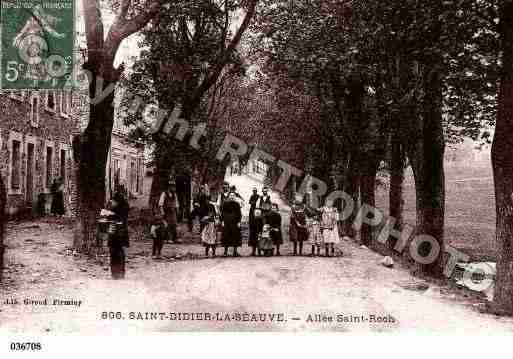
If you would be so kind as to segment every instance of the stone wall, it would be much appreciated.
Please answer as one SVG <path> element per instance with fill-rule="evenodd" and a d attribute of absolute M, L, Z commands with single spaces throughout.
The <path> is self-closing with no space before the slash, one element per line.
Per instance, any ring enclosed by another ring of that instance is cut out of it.
<path fill-rule="evenodd" d="M 36 211 L 38 197 L 41 193 L 48 194 L 53 180 L 61 176 L 61 154 L 64 154 L 64 175 L 65 209 L 69 212 L 69 204 L 66 200 L 69 196 L 72 180 L 73 182 L 71 136 L 76 130 L 76 121 L 69 115 L 71 106 L 68 102 L 72 96 L 71 92 L 53 91 L 53 106 L 47 107 L 47 91 L 2 91 L 0 98 L 0 170 L 6 180 L 8 195 L 6 210 L 12 216 L 28 210 Z M 17 185 L 12 183 L 13 177 L 12 171 L 13 159 L 13 141 L 19 144 L 19 181 Z M 33 148 L 32 169 L 32 179 L 30 182 L 28 162 L 29 147 Z M 47 179 L 47 148 L 51 148 L 51 172 Z"/>
<path fill-rule="evenodd" d="M 6 210 L 10 216 L 29 215 L 29 212 L 36 213 L 38 208 L 38 196 L 43 193 L 46 198 L 51 198 L 50 191 L 52 181 L 61 176 L 61 149 L 65 155 L 64 170 L 65 174 L 64 185 L 64 199 L 66 215 L 75 216 L 77 212 L 77 165 L 73 160 L 72 138 L 83 128 L 87 116 L 78 116 L 74 108 L 81 108 L 85 105 L 79 101 L 80 94 L 67 92 L 67 96 L 72 96 L 74 102 L 68 103 L 70 97 L 61 99 L 61 91 L 54 91 L 54 111 L 47 108 L 47 91 L 1 91 L 0 98 L 0 170 L 6 182 L 8 197 Z M 144 145 L 132 142 L 125 133 L 115 127 L 121 121 L 117 121 L 114 129 L 107 167 L 106 189 L 108 199 L 113 181 L 113 172 L 111 166 L 115 159 L 120 166 L 120 177 L 122 184 L 127 186 L 132 198 L 144 195 L 144 176 L 145 172 Z M 11 185 L 13 163 L 13 141 L 19 144 L 19 185 Z M 51 169 L 50 181 L 47 180 L 46 161 L 48 147 L 52 148 Z M 28 174 L 28 160 L 29 146 L 33 148 L 32 182 Z M 39 105 L 30 103 L 33 98 L 39 98 Z M 135 174 L 134 176 L 131 165 L 135 164 Z M 32 111 L 32 107 L 38 107 L 37 113 Z"/>

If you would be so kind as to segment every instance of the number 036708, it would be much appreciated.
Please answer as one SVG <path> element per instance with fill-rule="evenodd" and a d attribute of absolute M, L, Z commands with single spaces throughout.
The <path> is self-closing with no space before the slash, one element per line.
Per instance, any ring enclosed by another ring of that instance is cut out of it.
<path fill-rule="evenodd" d="M 10 350 L 13 351 L 38 351 L 42 349 L 42 347 L 41 343 L 37 342 L 11 342 L 10 345 Z"/>

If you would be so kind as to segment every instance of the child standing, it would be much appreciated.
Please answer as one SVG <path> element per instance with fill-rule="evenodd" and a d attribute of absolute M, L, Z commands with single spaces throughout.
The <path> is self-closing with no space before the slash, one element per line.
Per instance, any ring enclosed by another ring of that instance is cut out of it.
<path fill-rule="evenodd" d="M 315 250 L 317 250 L 317 255 L 320 255 L 320 249 L 323 242 L 323 236 L 321 231 L 320 218 L 320 214 L 317 212 L 315 212 L 309 222 L 308 228 L 309 230 L 309 235 L 308 239 L 311 246 L 311 256 L 315 256 Z"/>
<path fill-rule="evenodd" d="M 334 256 L 334 245 L 340 243 L 340 240 L 337 223 L 338 221 L 338 214 L 337 210 L 331 203 L 327 203 L 321 210 L 322 211 L 321 230 L 322 228 L 323 241 L 325 245 L 326 257 L 330 256 Z"/>
<path fill-rule="evenodd" d="M 150 229 L 151 236 L 153 239 L 152 253 L 152 257 L 156 259 L 161 259 L 161 253 L 163 246 L 164 242 L 168 240 L 168 233 L 167 226 L 165 221 L 162 217 L 158 216 L 155 220 Z"/>
<path fill-rule="evenodd" d="M 283 243 L 283 239 L 281 229 L 281 221 L 282 221 L 278 206 L 276 203 L 272 203 L 271 211 L 267 214 L 266 218 L 266 222 L 270 225 L 270 236 L 273 243 L 276 248 L 276 256 L 281 256 L 280 247 Z"/>
<path fill-rule="evenodd" d="M 214 207 L 210 204 L 208 216 L 203 217 L 201 220 L 203 228 L 201 232 L 201 239 L 202 243 L 205 247 L 205 256 L 208 257 L 210 248 L 212 251 L 212 256 L 215 257 L 216 255 L 216 249 L 218 238 L 217 239 L 218 231 L 218 220 L 216 216 Z"/>
<path fill-rule="evenodd" d="M 303 243 L 305 241 L 308 239 L 308 231 L 306 221 L 306 216 L 304 208 L 302 203 L 300 200 L 296 200 L 291 212 L 289 230 L 289 239 L 293 244 L 294 248 L 293 255 L 302 255 Z"/>
<path fill-rule="evenodd" d="M 264 224 L 259 240 L 259 255 L 261 250 L 266 257 L 272 256 L 274 246 L 273 243 L 271 236 L 271 228 L 269 224 Z"/>

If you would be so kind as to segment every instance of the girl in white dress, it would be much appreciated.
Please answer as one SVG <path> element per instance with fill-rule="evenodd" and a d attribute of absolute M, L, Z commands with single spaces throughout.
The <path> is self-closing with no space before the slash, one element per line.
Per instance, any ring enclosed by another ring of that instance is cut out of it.
<path fill-rule="evenodd" d="M 327 203 L 321 210 L 322 213 L 321 226 L 323 237 L 323 241 L 325 245 L 325 256 L 334 256 L 334 245 L 340 243 L 340 239 L 338 231 L 338 213 L 336 208 L 331 204 Z"/>

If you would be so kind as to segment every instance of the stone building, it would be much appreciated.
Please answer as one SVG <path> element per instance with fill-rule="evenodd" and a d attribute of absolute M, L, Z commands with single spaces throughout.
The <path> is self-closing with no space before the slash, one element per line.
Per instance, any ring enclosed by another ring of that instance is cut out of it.
<path fill-rule="evenodd" d="M 74 215 L 76 205 L 76 187 L 75 172 L 76 166 L 73 160 L 72 137 L 83 129 L 86 122 L 84 112 L 76 111 L 76 107 L 83 107 L 81 97 L 69 90 L 41 90 L 37 91 L 20 90 L 16 91 L 2 91 L 0 98 L 0 170 L 7 186 L 8 197 L 6 211 L 11 216 L 27 216 L 38 212 L 38 199 L 45 198 L 45 210 L 48 214 L 51 201 L 50 188 L 55 179 L 62 178 L 64 185 L 64 207 L 67 215 Z M 132 198 L 143 195 L 144 163 L 144 148 L 142 144 L 131 141 L 128 137 L 128 129 L 116 118 L 114 126 L 107 168 L 106 186 L 108 199 L 116 184 L 123 185 Z"/>
<path fill-rule="evenodd" d="M 39 197 L 48 198 L 53 181 L 58 178 L 62 178 L 64 185 L 65 211 L 69 211 L 69 200 L 73 180 L 72 149 L 71 142 L 72 136 L 77 130 L 77 121 L 71 116 L 72 100 L 72 91 L 57 90 L 39 91 L 17 90 L 19 91 L 2 91 L 0 101 L 0 169 L 7 185 L 7 193 L 8 197 L 6 209 L 9 215 L 21 214 L 36 211 Z"/>
<path fill-rule="evenodd" d="M 122 117 L 116 116 L 114 123 L 111 140 L 111 146 L 107 163 L 106 193 L 108 198 L 115 191 L 118 186 L 122 186 L 129 194 L 129 198 L 134 199 L 144 196 L 145 165 L 144 158 L 144 146 L 143 144 L 129 138 L 130 128 L 123 124 Z"/>

